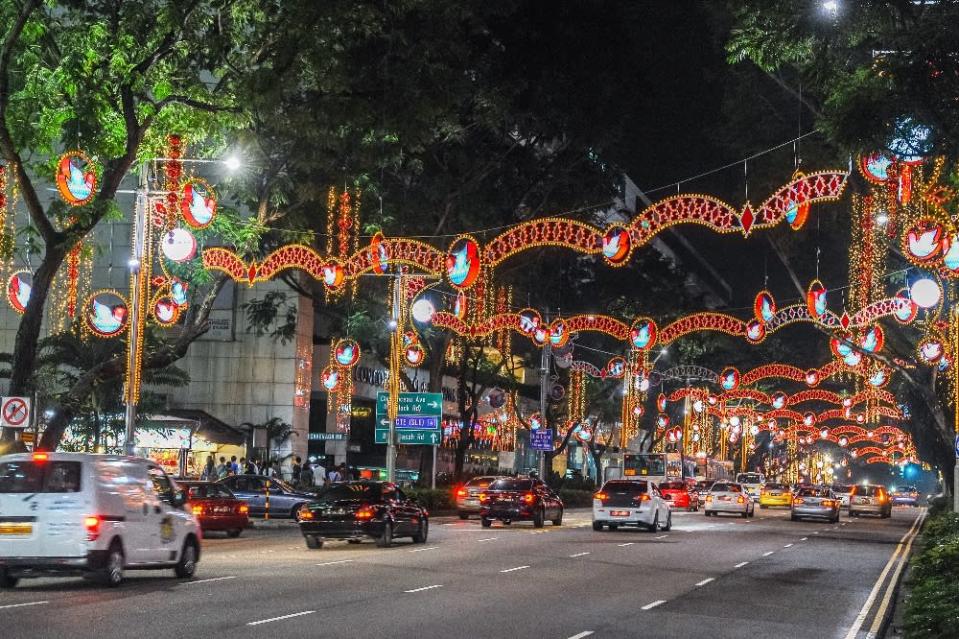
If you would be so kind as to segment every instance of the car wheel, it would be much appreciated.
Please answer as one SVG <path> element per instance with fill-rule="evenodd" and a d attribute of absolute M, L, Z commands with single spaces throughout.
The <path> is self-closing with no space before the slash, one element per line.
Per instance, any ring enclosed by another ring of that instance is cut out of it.
<path fill-rule="evenodd" d="M 417 533 L 413 535 L 413 542 L 418 544 L 422 544 L 426 543 L 428 537 L 429 527 L 429 523 L 427 518 L 421 518 L 420 525 Z"/>
<path fill-rule="evenodd" d="M 565 510 L 561 509 L 560 510 L 557 518 L 552 520 L 551 522 L 553 526 L 561 526 L 563 517 L 564 511 Z"/>
<path fill-rule="evenodd" d="M 460 520 L 468 520 L 469 518 L 469 514 L 460 512 L 459 514 L 458 512 L 458 516 Z"/>
<path fill-rule="evenodd" d="M 533 524 L 534 528 L 543 528 L 545 521 L 545 512 L 542 508 L 537 510 L 533 517 Z"/>
<path fill-rule="evenodd" d="M 492 524 L 492 520 L 484 517 L 482 517 L 481 520 L 481 526 L 484 528 L 490 528 Z"/>
<path fill-rule="evenodd" d="M 124 555 L 121 543 L 115 539 L 111 544 L 108 550 L 108 555 L 104 566 L 94 574 L 97 581 L 104 585 L 115 587 L 121 584 L 123 580 Z"/>
<path fill-rule="evenodd" d="M 654 532 L 658 530 L 659 526 L 659 514 L 657 510 L 654 514 L 653 522 L 647 526 L 647 531 Z"/>
<path fill-rule="evenodd" d="M 353 545 L 362 543 L 362 540 L 358 539 L 348 539 L 347 542 L 348 544 L 352 544 Z"/>
<path fill-rule="evenodd" d="M 19 582 L 19 578 L 11 576 L 6 569 L 0 567 L 0 589 L 10 589 L 15 588 L 18 582 Z"/>
<path fill-rule="evenodd" d="M 752 508 L 747 512 L 747 516 L 751 518 L 754 517 L 755 513 L 755 508 Z"/>
<path fill-rule="evenodd" d="M 797 521 L 798 519 L 798 518 L 795 514 L 791 514 L 790 516 L 790 520 L 793 521 Z"/>
<path fill-rule="evenodd" d="M 184 544 L 179 562 L 175 566 L 174 571 L 177 577 L 183 579 L 190 578 L 195 574 L 197 565 L 197 559 L 198 555 L 196 542 L 192 538 L 187 540 Z"/>
<path fill-rule="evenodd" d="M 306 544 L 309 549 L 320 549 L 323 545 L 323 541 L 314 535 L 305 535 L 304 537 Z"/>
<path fill-rule="evenodd" d="M 598 521 L 594 521 L 593 523 L 592 521 L 592 529 L 595 531 L 602 531 L 603 529 L 603 523 Z"/>
<path fill-rule="evenodd" d="M 662 530 L 667 532 L 671 530 L 671 513 L 668 513 L 666 523 Z"/>
<path fill-rule="evenodd" d="M 376 542 L 378 547 L 387 548 L 392 545 L 393 537 L 393 526 L 391 521 L 387 520 L 384 523 L 383 531 L 380 537 L 377 538 Z"/>
<path fill-rule="evenodd" d="M 235 530 L 231 530 L 227 531 L 227 536 L 231 538 L 235 538 L 239 537 L 242 533 L 242 529 L 233 529 Z"/>

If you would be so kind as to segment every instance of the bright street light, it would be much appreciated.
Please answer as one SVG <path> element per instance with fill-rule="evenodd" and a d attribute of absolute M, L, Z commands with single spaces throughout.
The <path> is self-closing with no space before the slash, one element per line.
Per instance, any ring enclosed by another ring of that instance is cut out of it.
<path fill-rule="evenodd" d="M 925 277 L 915 281 L 910 288 L 910 297 L 919 307 L 928 309 L 937 305 L 941 298 L 942 292 L 938 284 L 930 278 Z"/>
<path fill-rule="evenodd" d="M 826 0 L 821 3 L 822 9 L 827 13 L 834 17 L 838 14 L 839 8 L 839 4 L 838 0 Z"/>
<path fill-rule="evenodd" d="M 242 164 L 240 159 L 236 155 L 232 155 L 227 158 L 223 162 L 226 168 L 230 171 L 236 171 L 241 168 Z"/>

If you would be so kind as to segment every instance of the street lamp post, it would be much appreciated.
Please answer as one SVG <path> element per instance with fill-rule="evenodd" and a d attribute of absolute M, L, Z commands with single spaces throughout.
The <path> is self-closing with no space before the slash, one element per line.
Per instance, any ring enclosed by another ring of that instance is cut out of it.
<path fill-rule="evenodd" d="M 151 265 L 152 256 L 147 254 L 151 229 L 148 218 L 149 186 L 147 161 L 143 161 L 141 168 L 134 212 L 133 239 L 133 251 L 129 263 L 131 274 L 130 312 L 127 355 L 127 385 L 125 389 L 125 453 L 133 456 L 135 447 L 135 423 L 139 394 L 140 376 L 142 371 L 143 325 L 142 319 L 145 308 Z"/>

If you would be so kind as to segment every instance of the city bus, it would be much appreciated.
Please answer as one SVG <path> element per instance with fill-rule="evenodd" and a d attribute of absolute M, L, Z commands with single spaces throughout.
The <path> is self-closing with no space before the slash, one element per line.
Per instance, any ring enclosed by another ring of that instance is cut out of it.
<path fill-rule="evenodd" d="M 684 456 L 676 452 L 668 453 L 623 453 L 621 466 L 613 465 L 607 468 L 606 479 L 620 478 L 625 479 L 650 479 L 658 484 L 669 480 L 702 479 L 716 480 L 726 479 L 731 476 L 731 462 L 724 462 L 710 458 L 698 459 L 694 457 Z"/>

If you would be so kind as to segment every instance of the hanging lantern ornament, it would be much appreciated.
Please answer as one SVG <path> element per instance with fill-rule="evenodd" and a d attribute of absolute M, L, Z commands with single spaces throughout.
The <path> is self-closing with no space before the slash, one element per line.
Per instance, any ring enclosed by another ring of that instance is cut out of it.
<path fill-rule="evenodd" d="M 334 347 L 334 357 L 337 365 L 344 367 L 351 367 L 359 361 L 361 353 L 360 348 L 356 341 L 348 338 L 339 340 Z"/>
<path fill-rule="evenodd" d="M 467 235 L 463 235 L 454 240 L 446 257 L 445 269 L 448 281 L 457 289 L 464 290 L 470 288 L 478 279 L 481 267 L 481 262 L 479 246 L 475 239 Z"/>
<path fill-rule="evenodd" d="M 740 373 L 735 367 L 728 367 L 720 373 L 719 382 L 720 386 L 726 391 L 732 391 L 738 388 L 740 381 Z"/>
<path fill-rule="evenodd" d="M 25 270 L 21 270 L 13 273 L 8 280 L 6 290 L 8 302 L 13 309 L 20 314 L 24 313 L 30 298 L 32 287 L 32 272 Z"/>
<path fill-rule="evenodd" d="M 335 366 L 327 366 L 321 373 L 321 383 L 326 390 L 332 392 L 338 389 L 340 382 L 340 370 Z"/>
<path fill-rule="evenodd" d="M 827 290 L 820 280 L 814 279 L 807 290 L 806 299 L 807 307 L 810 317 L 820 320 L 824 317 L 827 311 Z"/>
<path fill-rule="evenodd" d="M 657 402 L 657 408 L 660 412 L 664 412 L 666 408 L 667 400 L 665 394 L 661 393 L 657 397 L 656 404 Z"/>
<path fill-rule="evenodd" d="M 817 386 L 820 380 L 819 372 L 815 369 L 807 370 L 804 376 L 805 382 L 809 387 L 813 387 Z"/>
<path fill-rule="evenodd" d="M 609 228 L 604 235 L 602 239 L 602 253 L 605 260 L 610 266 L 617 267 L 624 265 L 628 260 L 632 251 L 632 244 L 630 235 L 628 230 L 620 226 L 616 225 Z"/>
<path fill-rule="evenodd" d="M 97 181 L 96 168 L 93 162 L 82 152 L 77 150 L 68 152 L 61 155 L 57 165 L 56 182 L 61 198 L 71 206 L 82 206 L 90 202 L 96 194 Z"/>
<path fill-rule="evenodd" d="M 921 218 L 905 230 L 902 236 L 902 249 L 908 260 L 920 267 L 933 262 L 941 256 L 945 234 L 943 224 L 934 218 Z"/>
<path fill-rule="evenodd" d="M 389 268 L 389 258 L 390 260 L 389 250 L 382 232 L 378 232 L 373 235 L 369 250 L 369 257 L 373 272 L 380 274 L 384 274 L 388 272 Z"/>
<path fill-rule="evenodd" d="M 409 366 L 416 367 L 423 363 L 425 356 L 425 352 L 421 345 L 417 343 L 413 343 L 408 345 L 407 345 L 404 351 L 404 359 Z"/>
<path fill-rule="evenodd" d="M 93 335 L 103 338 L 111 338 L 121 333 L 127 326 L 129 305 L 123 296 L 118 292 L 110 290 L 102 290 L 96 292 L 89 297 L 84 305 L 84 323 L 86 327 Z"/>
<path fill-rule="evenodd" d="M 777 308 L 775 301 L 771 293 L 766 290 L 758 292 L 754 302 L 754 313 L 756 320 L 765 323 L 771 322 L 775 316 Z"/>
<path fill-rule="evenodd" d="M 655 346 L 657 338 L 657 327 L 655 322 L 651 319 L 647 317 L 642 317 L 634 321 L 631 327 L 629 334 L 630 341 L 633 347 L 641 351 L 647 351 Z"/>
<path fill-rule="evenodd" d="M 209 227 L 214 221 L 218 207 L 217 198 L 213 189 L 204 179 L 193 177 L 184 182 L 182 189 L 182 194 L 180 200 L 180 211 L 185 222 L 191 227 L 198 230 Z"/>
<path fill-rule="evenodd" d="M 191 260 L 196 256 L 197 248 L 197 243 L 195 238 L 191 232 L 185 229 L 179 227 L 170 230 L 164 234 L 160 242 L 160 248 L 163 255 L 172 262 L 181 263 Z"/>

